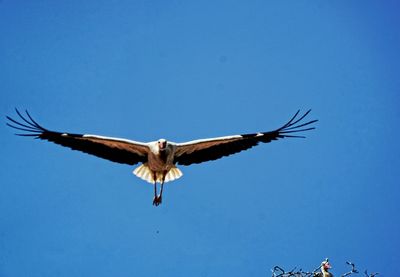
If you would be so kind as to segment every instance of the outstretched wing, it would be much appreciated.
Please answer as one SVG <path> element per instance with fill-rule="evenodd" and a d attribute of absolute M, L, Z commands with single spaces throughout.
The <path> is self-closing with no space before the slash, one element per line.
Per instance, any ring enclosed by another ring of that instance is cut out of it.
<path fill-rule="evenodd" d="M 16 112 L 22 121 L 18 121 L 8 116 L 6 118 L 10 121 L 6 124 L 15 129 L 26 132 L 21 134 L 15 134 L 21 136 L 29 136 L 45 140 L 86 153 L 115 162 L 132 165 L 146 161 L 149 149 L 146 143 L 116 138 L 92 135 L 64 133 L 51 131 L 46 129 L 37 123 L 26 110 L 26 116 L 23 116 L 16 108 Z"/>
<path fill-rule="evenodd" d="M 176 152 L 174 161 L 182 165 L 187 165 L 214 160 L 249 149 L 257 145 L 261 142 L 266 143 L 282 138 L 290 137 L 297 138 L 304 138 L 304 136 L 294 134 L 296 133 L 311 130 L 316 128 L 309 126 L 319 120 L 312 120 L 304 123 L 300 122 L 309 114 L 311 110 L 309 110 L 304 114 L 299 117 L 299 111 L 284 125 L 280 128 L 273 131 L 239 135 L 221 137 L 215 138 L 196 140 L 177 144 Z"/>

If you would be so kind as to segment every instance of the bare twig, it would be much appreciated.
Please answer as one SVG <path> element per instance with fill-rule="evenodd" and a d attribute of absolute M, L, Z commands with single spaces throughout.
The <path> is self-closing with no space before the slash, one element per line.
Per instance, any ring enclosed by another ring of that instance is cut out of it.
<path fill-rule="evenodd" d="M 322 273 L 320 270 L 322 265 L 321 265 L 317 267 L 311 272 L 307 271 L 303 271 L 302 269 L 297 270 L 296 267 L 289 271 L 285 271 L 282 267 L 278 266 L 276 266 L 271 270 L 272 272 L 272 277 L 322 277 Z M 358 274 L 359 272 L 356 268 L 354 263 L 347 261 L 346 264 L 351 266 L 351 270 L 341 275 L 341 277 L 346 277 L 353 274 Z M 367 270 L 364 271 L 366 277 L 374 277 L 380 273 L 374 273 L 368 274 Z M 324 262 L 328 262 L 328 258 L 326 258 Z"/>
<path fill-rule="evenodd" d="M 369 274 L 368 273 L 366 269 L 364 273 L 365 273 L 365 276 L 369 277 L 373 277 L 379 274 L 377 271 L 377 273 L 373 273 Z"/>
<path fill-rule="evenodd" d="M 355 264 L 351 262 L 347 261 L 346 264 L 350 265 L 352 267 L 351 271 L 348 272 L 343 274 L 343 275 L 340 276 L 343 277 L 348 276 L 354 273 L 357 273 L 355 274 L 359 273 L 359 271 L 355 269 Z"/>

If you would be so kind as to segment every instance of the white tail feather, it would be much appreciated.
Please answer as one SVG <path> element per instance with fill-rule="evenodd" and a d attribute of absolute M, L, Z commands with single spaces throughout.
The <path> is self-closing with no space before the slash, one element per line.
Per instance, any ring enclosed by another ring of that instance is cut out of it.
<path fill-rule="evenodd" d="M 152 184 L 154 183 L 153 173 L 146 164 L 142 164 L 133 171 L 133 174 L 145 181 L 146 181 Z M 178 168 L 174 166 L 168 172 L 165 177 L 164 182 L 164 183 L 175 180 L 181 177 L 184 174 Z M 162 173 L 158 172 L 156 174 L 156 178 L 158 183 L 161 183 L 162 179 Z"/>

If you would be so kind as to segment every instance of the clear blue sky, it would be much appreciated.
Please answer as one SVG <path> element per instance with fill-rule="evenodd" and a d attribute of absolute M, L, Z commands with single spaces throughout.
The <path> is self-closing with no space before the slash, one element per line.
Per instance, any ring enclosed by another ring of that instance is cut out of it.
<path fill-rule="evenodd" d="M 275 265 L 312 269 L 326 257 L 330 258 L 336 276 L 346 271 L 345 260 L 353 260 L 361 270 L 380 271 L 386 276 L 398 276 L 400 236 L 399 139 L 400 99 L 400 28 L 399 5 L 397 1 L 62 1 L 18 1 L 2 0 L 0 6 L 0 115 L 14 115 L 14 107 L 28 109 L 38 122 L 50 129 L 79 133 L 88 133 L 147 141 L 162 137 L 179 142 L 193 139 L 270 130 L 286 122 L 297 109 L 313 109 L 311 117 L 319 119 L 317 129 L 307 134 L 307 139 L 280 140 L 221 160 L 182 168 L 184 177 L 166 185 L 163 204 L 157 208 L 152 206 L 152 186 L 131 175 L 133 167 L 117 164 L 41 141 L 13 136 L 14 131 L 3 124 L 1 128 L 0 259 L 0 276 L 270 276 L 270 269 Z"/>

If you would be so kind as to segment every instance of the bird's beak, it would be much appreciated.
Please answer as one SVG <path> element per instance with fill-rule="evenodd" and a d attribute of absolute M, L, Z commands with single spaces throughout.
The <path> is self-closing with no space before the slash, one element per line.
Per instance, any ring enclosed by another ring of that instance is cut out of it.
<path fill-rule="evenodd" d="M 166 147 L 166 142 L 160 142 L 159 144 L 159 148 L 160 150 L 164 150 Z"/>

